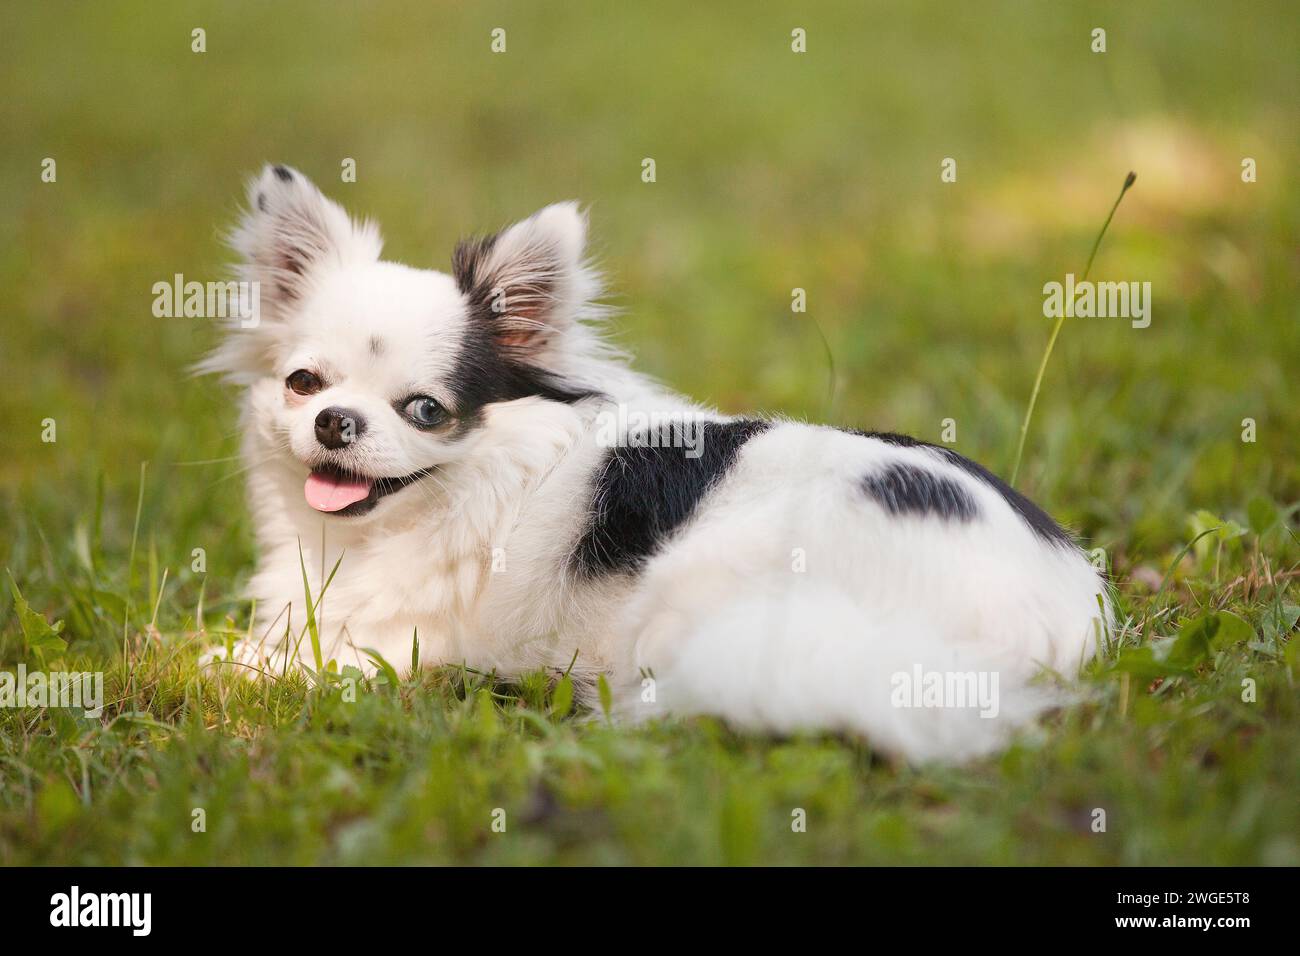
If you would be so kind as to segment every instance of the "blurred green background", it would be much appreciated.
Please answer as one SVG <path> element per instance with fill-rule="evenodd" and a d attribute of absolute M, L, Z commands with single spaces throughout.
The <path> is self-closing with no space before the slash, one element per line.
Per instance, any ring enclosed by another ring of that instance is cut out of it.
<path fill-rule="evenodd" d="M 957 449 L 1007 476 L 1023 411 L 1051 323 L 1042 316 L 1042 284 L 1082 270 L 1093 240 L 1128 170 L 1139 175 L 1106 236 L 1091 278 L 1153 283 L 1151 327 L 1104 318 L 1069 320 L 1049 368 L 1018 484 L 1108 552 L 1124 587 L 1153 589 L 1197 508 L 1243 520 L 1247 502 L 1259 496 L 1286 505 L 1300 499 L 1300 406 L 1292 379 L 1300 366 L 1298 128 L 1300 20 L 1294 3 L 564 3 L 70 3 L 6 4 L 0 29 L 0 436 L 0 557 L 38 610 L 70 619 L 70 638 L 122 643 L 120 607 L 144 460 L 150 463 L 140 522 L 141 553 L 172 573 L 162 615 L 176 623 L 198 594 L 190 550 L 207 549 L 207 607 L 244 619 L 237 592 L 253 561 L 237 461 L 235 395 L 186 371 L 216 340 L 208 321 L 151 315 L 155 281 L 225 278 L 231 257 L 220 238 L 237 214 L 245 179 L 267 161 L 294 164 L 352 212 L 381 222 L 390 259 L 446 270 L 457 237 L 498 227 L 562 198 L 590 204 L 594 251 L 607 271 L 618 335 L 647 373 L 729 412 L 771 412 L 939 439 L 943 419 L 957 422 Z M 940 182 L 943 158 L 957 159 L 957 183 Z M 808 313 L 791 313 L 793 288 L 806 289 Z M 1258 182 L 1242 183 L 1242 158 L 1257 160 Z M 1107 52 L 1090 51 L 1092 28 L 1107 30 Z M 807 30 L 807 53 L 791 52 L 793 28 Z M 491 53 L 491 30 L 506 29 L 506 53 Z M 40 181 L 44 158 L 57 160 L 57 183 Z M 343 159 L 356 159 L 357 182 L 340 182 Z M 206 53 L 191 52 L 191 30 L 206 30 Z M 656 160 L 657 182 L 641 182 L 643 158 Z M 1242 419 L 1257 421 L 1257 442 L 1241 441 Z M 45 418 L 57 421 L 57 443 L 40 441 Z M 15 634 L 5 588 L 5 633 Z M 823 334 L 836 368 L 831 388 Z"/>
<path fill-rule="evenodd" d="M 295 164 L 351 210 L 381 222 L 390 258 L 443 270 L 458 236 L 503 225 L 559 198 L 590 203 L 594 249 L 607 270 L 621 338 L 648 373 L 728 411 L 766 410 L 937 438 L 944 417 L 957 420 L 957 448 L 1005 474 L 1049 323 L 1042 315 L 1042 283 L 1081 271 L 1093 238 L 1127 170 L 1139 173 L 1103 246 L 1093 278 L 1153 282 L 1152 327 L 1096 318 L 1068 323 L 1048 374 L 1021 481 L 1056 513 L 1113 549 L 1156 548 L 1182 536 L 1189 506 L 1229 510 L 1255 491 L 1296 499 L 1300 406 L 1287 380 L 1300 360 L 1296 243 L 1300 19 L 1286 3 L 1184 4 L 652 4 L 56 4 L 9 6 L 0 39 L 2 162 L 0 277 L 4 307 L 0 402 L 6 513 L 29 510 L 57 527 L 92 500 L 101 471 L 114 533 L 132 516 L 140 461 L 148 458 L 159 493 L 145 501 L 155 527 L 195 527 L 223 560 L 219 578 L 235 577 L 248 562 L 234 465 L 175 467 L 235 453 L 233 396 L 185 371 L 215 339 L 205 320 L 153 318 L 151 284 L 172 277 L 222 279 L 230 258 L 219 237 L 235 217 L 245 178 L 267 160 Z M 825 351 L 812 320 L 823 330 L 836 361 L 837 389 L 828 408 Z M 793 287 L 807 289 L 808 314 L 790 312 Z M 958 182 L 940 183 L 942 158 L 958 160 Z M 1242 418 L 1257 419 L 1258 443 L 1240 442 Z M 1259 182 L 1241 182 L 1240 160 L 1257 159 Z M 1090 52 L 1092 27 L 1107 29 L 1107 53 Z M 58 443 L 40 442 L 44 417 L 57 419 Z M 507 53 L 490 52 L 492 28 L 507 30 Z M 40 182 L 42 158 L 57 160 L 57 183 Z M 806 29 L 808 53 L 791 52 L 791 29 Z M 357 183 L 339 181 L 344 157 L 357 160 Z M 207 30 L 207 53 L 190 52 L 193 28 Z M 657 182 L 641 182 L 642 158 L 656 159 Z"/>

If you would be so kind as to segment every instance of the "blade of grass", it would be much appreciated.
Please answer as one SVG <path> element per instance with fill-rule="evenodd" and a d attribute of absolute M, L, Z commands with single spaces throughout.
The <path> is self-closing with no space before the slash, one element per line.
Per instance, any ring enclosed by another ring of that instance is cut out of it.
<path fill-rule="evenodd" d="M 1023 455 L 1027 434 L 1033 415 L 1047 366 L 1062 328 L 1067 310 L 1063 308 L 1055 322 L 1037 372 L 1024 418 L 1020 429 L 1015 457 L 1009 481 L 1013 487 L 1016 483 Z M 1080 282 L 1086 281 L 1103 238 L 1123 197 L 1136 180 L 1135 172 L 1129 172 L 1122 186 L 1121 190 L 1095 240 Z"/>
<path fill-rule="evenodd" d="M 361 647 L 360 651 L 368 656 L 373 664 L 381 671 L 386 678 L 390 686 L 396 689 L 400 687 L 400 681 L 395 669 L 383 656 L 378 650 L 368 647 Z"/>
<path fill-rule="evenodd" d="M 304 588 L 307 629 L 310 637 L 316 672 L 323 671 L 323 661 L 318 631 L 307 572 L 300 542 L 299 543 L 300 563 Z"/>
<path fill-rule="evenodd" d="M 134 608 L 135 581 L 134 568 L 147 471 L 147 461 L 142 461 L 136 508 L 128 563 L 127 590 L 123 613 L 122 654 L 122 681 L 124 686 L 128 687 L 132 696 L 134 695 L 135 674 L 131 654 L 129 635 L 129 621 Z"/>
<path fill-rule="evenodd" d="M 325 668 L 321 650 L 319 632 L 315 611 L 321 602 L 341 563 L 344 555 L 340 555 L 319 593 L 314 605 L 311 592 L 300 540 L 298 544 L 301 570 L 304 588 L 307 622 L 307 629 L 310 636 L 316 671 L 320 672 Z"/>
<path fill-rule="evenodd" d="M 148 461 L 142 461 L 141 463 L 138 493 L 128 564 L 128 609 L 131 605 L 131 596 L 134 592 L 134 567 L 146 479 Z"/>
<path fill-rule="evenodd" d="M 164 568 L 162 573 L 161 582 L 158 588 L 156 601 L 154 607 L 150 623 L 150 627 L 151 631 L 156 631 L 157 627 L 157 620 L 164 594 L 169 572 L 169 568 Z"/>
<path fill-rule="evenodd" d="M 826 357 L 828 373 L 826 403 L 825 409 L 822 416 L 824 420 L 830 420 L 835 400 L 837 381 L 837 372 L 833 352 L 827 338 L 820 325 L 816 320 L 812 319 L 812 323 L 817 332 L 823 347 Z"/>

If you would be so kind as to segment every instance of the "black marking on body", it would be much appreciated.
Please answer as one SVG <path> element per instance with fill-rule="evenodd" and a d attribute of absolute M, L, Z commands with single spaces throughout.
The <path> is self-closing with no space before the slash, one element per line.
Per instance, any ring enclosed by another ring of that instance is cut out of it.
<path fill-rule="evenodd" d="M 273 168 L 273 172 L 277 178 L 284 182 L 291 182 L 293 179 L 293 174 L 288 168 L 282 165 L 275 165 Z"/>
<path fill-rule="evenodd" d="M 967 490 L 957 482 L 924 468 L 901 462 L 888 464 L 881 472 L 867 476 L 862 481 L 863 489 L 892 515 L 933 515 L 945 520 L 971 521 L 978 512 L 975 502 Z"/>
<path fill-rule="evenodd" d="M 385 344 L 383 340 L 377 336 L 371 336 L 368 343 L 370 355 L 376 357 L 383 355 L 385 348 Z"/>
<path fill-rule="evenodd" d="M 918 447 L 932 449 L 949 463 L 961 469 L 995 490 L 1021 518 L 1035 534 L 1047 542 L 1063 546 L 1074 547 L 1075 543 L 1070 535 L 1036 504 L 984 467 L 946 447 L 918 440 L 909 436 L 894 433 L 865 431 L 854 429 L 843 429 L 848 432 L 864 437 L 872 438 L 900 447 Z"/>
<path fill-rule="evenodd" d="M 607 452 L 596 472 L 590 521 L 570 558 L 576 571 L 584 577 L 637 571 L 694 514 L 703 497 L 728 473 L 745 443 L 771 427 L 769 421 L 739 420 L 730 422 L 697 422 L 700 457 L 688 457 L 680 422 L 661 427 L 656 435 L 658 447 L 616 447 Z"/>

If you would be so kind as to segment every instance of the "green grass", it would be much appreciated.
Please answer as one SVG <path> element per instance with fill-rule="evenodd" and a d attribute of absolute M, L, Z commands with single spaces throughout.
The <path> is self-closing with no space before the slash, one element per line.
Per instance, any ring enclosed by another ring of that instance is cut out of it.
<path fill-rule="evenodd" d="M 1166 4 L 828 5 L 784 10 L 774 5 L 339 5 L 332 16 L 245 4 L 25 6 L 9 10 L 0 37 L 0 197 L 1 559 L 32 612 L 0 587 L 0 665 L 104 671 L 108 705 L 100 720 L 60 711 L 0 709 L 0 863 L 667 862 L 1300 864 L 1300 730 L 1296 647 L 1300 408 L 1292 381 L 1300 356 L 1296 239 L 1300 20 L 1289 4 Z M 906 768 L 843 738 L 756 739 L 703 720 L 627 729 L 570 709 L 541 676 L 507 687 L 459 670 L 391 675 L 350 692 L 345 673 L 250 683 L 195 668 L 198 647 L 251 626 L 240 592 L 253 564 L 230 393 L 185 371 L 215 339 L 203 321 L 153 318 L 151 284 L 171 277 L 219 278 L 229 258 L 217 237 L 235 213 L 243 178 L 268 160 L 288 161 L 385 229 L 390 257 L 444 268 L 457 236 L 498 226 L 559 198 L 590 201 L 595 240 L 621 308 L 620 337 L 648 372 L 728 411 L 764 410 L 939 439 L 944 418 L 957 422 L 956 449 L 1007 475 L 1051 321 L 1042 317 L 1042 283 L 1079 272 L 1125 172 L 1138 172 L 1094 262 L 1092 279 L 1153 282 L 1152 327 L 1098 319 L 1065 322 L 1028 433 L 1018 484 L 1105 553 L 1118 588 L 1123 631 L 1086 676 L 1078 699 L 1003 755 L 963 768 Z M 488 53 L 489 30 L 507 27 L 508 53 Z M 808 54 L 788 52 L 792 27 L 808 29 Z M 1106 26 L 1109 52 L 1089 53 L 1088 32 Z M 337 182 L 342 158 L 357 158 L 358 183 Z M 958 159 L 958 183 L 939 183 L 943 157 Z M 809 314 L 790 313 L 792 288 L 807 289 Z M 1258 160 L 1259 182 L 1240 182 L 1241 157 Z M 193 27 L 208 30 L 208 53 L 189 52 Z M 58 160 L 58 182 L 39 181 L 42 158 Z M 643 157 L 656 158 L 658 182 L 639 181 Z M 791 832 L 794 809 L 807 811 L 807 832 Z M 45 418 L 56 420 L 57 442 L 40 440 Z M 1258 440 L 1242 442 L 1242 419 L 1254 419 Z M 828 397 L 827 346 L 837 371 Z"/>

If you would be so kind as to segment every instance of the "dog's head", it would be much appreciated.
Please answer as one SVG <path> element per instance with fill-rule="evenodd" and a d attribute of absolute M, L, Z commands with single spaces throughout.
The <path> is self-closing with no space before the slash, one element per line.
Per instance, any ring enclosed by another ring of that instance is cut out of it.
<path fill-rule="evenodd" d="M 252 321 L 233 322 L 220 348 L 199 368 L 220 373 L 249 389 L 249 412 L 265 447 L 300 464 L 307 503 L 319 511 L 352 518 L 372 511 L 386 497 L 467 453 L 490 405 L 532 397 L 562 402 L 576 402 L 592 392 L 572 375 L 572 339 L 597 290 L 595 276 L 583 263 L 586 223 L 574 203 L 552 205 L 497 234 L 463 242 L 454 250 L 451 275 L 380 261 L 381 239 L 374 224 L 354 222 L 300 173 L 285 166 L 268 167 L 249 184 L 249 207 L 231 241 L 243 260 L 240 276 L 259 308 Z"/>

